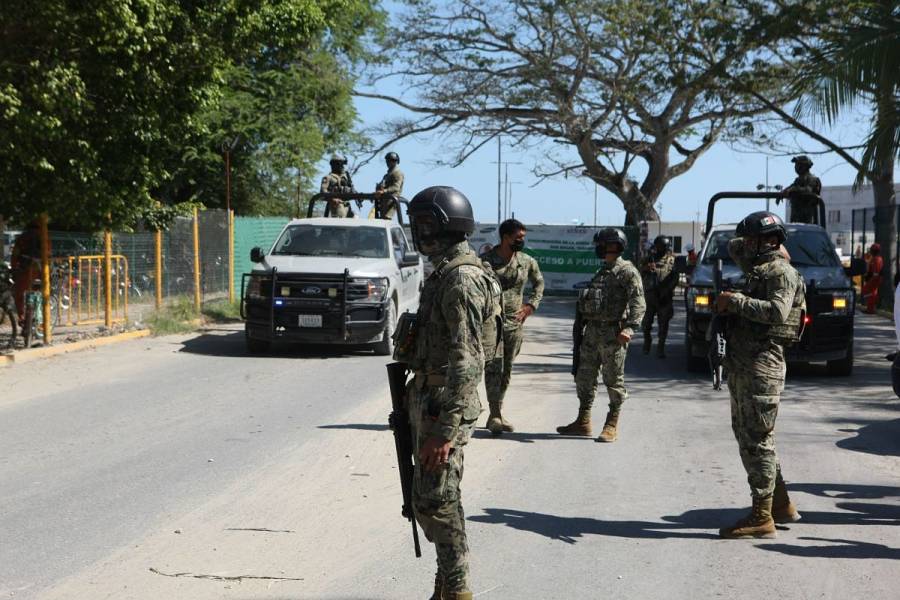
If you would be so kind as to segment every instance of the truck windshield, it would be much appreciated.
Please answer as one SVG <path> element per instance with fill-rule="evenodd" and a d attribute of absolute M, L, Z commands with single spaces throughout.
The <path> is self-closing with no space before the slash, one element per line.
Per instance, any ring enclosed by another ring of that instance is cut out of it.
<path fill-rule="evenodd" d="M 796 266 L 809 266 L 836 267 L 840 265 L 835 249 L 827 234 L 821 231 L 794 230 L 789 227 L 787 240 L 785 246 L 791 257 L 791 263 Z M 733 231 L 719 231 L 714 233 L 706 247 L 701 262 L 705 264 L 713 264 L 716 260 L 721 259 L 727 264 L 733 264 L 727 249 L 728 242 L 734 237 Z"/>
<path fill-rule="evenodd" d="M 352 227 L 309 225 L 298 224 L 287 227 L 275 244 L 272 254 L 277 255 L 320 256 L 336 256 L 378 258 L 386 258 L 390 257 L 387 237 L 385 229 L 378 227 Z"/>

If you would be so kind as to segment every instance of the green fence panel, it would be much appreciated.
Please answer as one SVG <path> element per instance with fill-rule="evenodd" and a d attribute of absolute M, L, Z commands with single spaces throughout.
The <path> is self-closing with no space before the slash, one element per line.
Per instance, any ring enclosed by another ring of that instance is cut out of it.
<path fill-rule="evenodd" d="M 234 270 L 236 294 L 240 294 L 242 274 L 252 271 L 253 264 L 250 260 L 250 252 L 253 247 L 259 246 L 267 252 L 275 241 L 281 231 L 288 221 L 287 219 L 278 217 L 234 217 L 234 257 L 235 265 Z"/>

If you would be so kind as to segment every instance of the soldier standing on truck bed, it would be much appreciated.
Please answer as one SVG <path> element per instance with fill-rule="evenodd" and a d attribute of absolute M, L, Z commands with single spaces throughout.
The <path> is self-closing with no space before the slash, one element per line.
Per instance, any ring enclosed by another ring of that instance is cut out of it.
<path fill-rule="evenodd" d="M 813 163 L 808 156 L 802 155 L 792 158 L 797 176 L 792 184 L 783 190 L 784 196 L 790 200 L 790 221 L 797 223 L 817 223 L 818 219 L 818 202 L 820 197 L 822 186 L 820 179 L 812 175 L 810 171 Z M 818 224 L 824 227 L 825 223 Z"/>
<path fill-rule="evenodd" d="M 390 152 L 386 155 L 385 159 L 388 170 L 382 179 L 376 186 L 375 194 L 378 198 L 377 202 L 378 212 L 381 218 L 391 220 L 396 210 L 396 202 L 394 198 L 402 195 L 404 176 L 398 166 L 400 161 L 399 155 L 395 152 Z"/>
<path fill-rule="evenodd" d="M 347 159 L 341 155 L 335 153 L 330 160 L 331 172 L 324 177 L 321 183 L 320 190 L 321 193 L 350 193 L 355 191 L 353 185 L 350 175 L 345 170 Z M 350 215 L 349 203 L 336 198 L 328 198 L 328 216 L 338 218 L 344 218 Z"/>

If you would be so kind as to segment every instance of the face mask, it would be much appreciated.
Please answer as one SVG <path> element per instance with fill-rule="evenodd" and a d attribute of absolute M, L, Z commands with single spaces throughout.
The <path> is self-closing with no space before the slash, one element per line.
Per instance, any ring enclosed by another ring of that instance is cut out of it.
<path fill-rule="evenodd" d="M 734 238 L 728 243 L 728 250 L 729 254 L 737 266 L 746 273 L 750 271 L 753 267 L 757 257 L 758 243 L 756 239 Z"/>
<path fill-rule="evenodd" d="M 594 245 L 595 254 L 599 259 L 604 260 L 606 259 L 606 250 L 604 245 L 596 245 L 595 247 Z"/>
<path fill-rule="evenodd" d="M 523 240 L 514 240 L 511 245 L 511 249 L 516 252 L 522 251 L 524 249 L 525 245 L 525 241 Z"/>

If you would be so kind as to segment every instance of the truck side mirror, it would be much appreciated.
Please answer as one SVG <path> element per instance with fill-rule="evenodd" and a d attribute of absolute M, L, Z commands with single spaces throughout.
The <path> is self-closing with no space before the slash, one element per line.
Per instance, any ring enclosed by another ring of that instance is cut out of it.
<path fill-rule="evenodd" d="M 418 266 L 419 262 L 419 253 L 412 251 L 408 251 L 403 254 L 400 264 L 401 267 L 409 267 Z"/>
<path fill-rule="evenodd" d="M 259 263 L 263 262 L 265 256 L 262 249 L 259 247 L 252 247 L 250 254 L 250 260 L 255 263 Z"/>
<path fill-rule="evenodd" d="M 852 277 L 864 275 L 867 270 L 867 266 L 865 260 L 861 258 L 852 258 L 850 262 L 850 266 L 843 268 L 848 277 Z"/>

